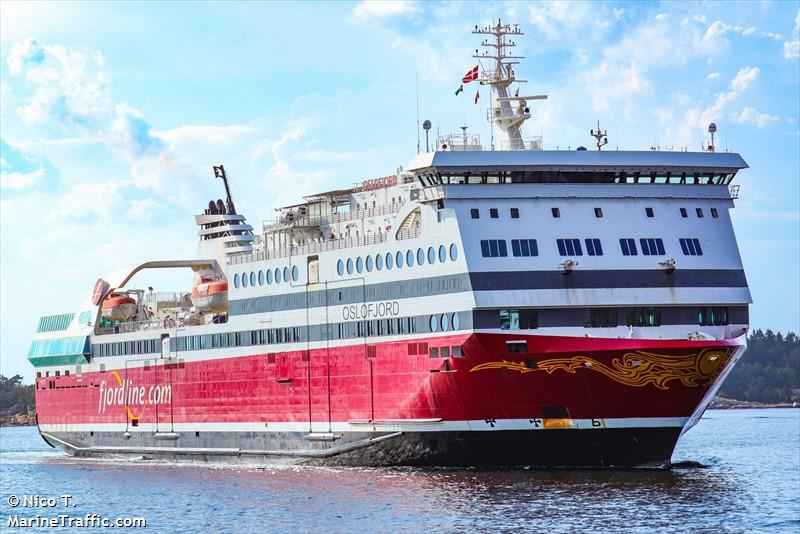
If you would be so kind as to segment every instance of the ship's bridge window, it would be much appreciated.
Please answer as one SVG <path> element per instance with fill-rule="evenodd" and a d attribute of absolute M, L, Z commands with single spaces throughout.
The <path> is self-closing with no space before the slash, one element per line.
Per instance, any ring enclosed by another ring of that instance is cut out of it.
<path fill-rule="evenodd" d="M 653 218 L 654 216 L 654 211 L 652 207 L 647 207 L 645 208 L 646 216 L 649 218 Z"/>
<path fill-rule="evenodd" d="M 603 218 L 603 213 L 602 208 L 596 207 L 594 209 L 594 213 L 596 218 Z"/>
<path fill-rule="evenodd" d="M 630 238 L 621 238 L 619 241 L 622 254 L 626 256 L 637 256 L 637 249 L 636 244 L 634 239 Z"/>
<path fill-rule="evenodd" d="M 507 248 L 505 240 L 497 240 L 494 239 L 490 240 L 480 240 L 482 257 L 507 257 Z"/>
<path fill-rule="evenodd" d="M 730 324 L 729 317 L 729 312 L 727 307 L 702 307 L 698 313 L 698 324 L 701 326 L 722 326 Z"/>
<path fill-rule="evenodd" d="M 626 312 L 626 322 L 627 326 L 646 327 L 655 327 L 661 325 L 661 309 L 656 307 L 636 307 L 632 308 L 628 308 Z"/>
<path fill-rule="evenodd" d="M 602 246 L 600 240 L 596 238 L 585 238 L 585 243 L 588 255 L 593 256 L 602 256 L 603 254 Z"/>
<path fill-rule="evenodd" d="M 560 216 L 560 208 L 556 207 L 552 207 L 551 209 L 551 213 L 553 218 L 559 218 Z"/>
<path fill-rule="evenodd" d="M 511 243 L 512 245 L 512 254 L 516 257 L 523 257 L 538 256 L 538 245 L 536 239 L 512 239 Z"/>
<path fill-rule="evenodd" d="M 586 327 L 614 327 L 618 326 L 618 310 L 615 308 L 593 308 L 588 310 L 588 315 Z"/>
<path fill-rule="evenodd" d="M 698 256 L 703 255 L 702 249 L 700 245 L 699 240 L 695 238 L 680 238 L 679 240 L 682 251 L 684 255 L 694 256 Z"/>
<path fill-rule="evenodd" d="M 510 208 L 510 217 L 514 219 L 518 219 L 519 217 L 519 209 L 517 208 Z"/>
<path fill-rule="evenodd" d="M 499 218 L 498 208 L 490 208 L 490 218 L 496 219 Z"/>
<path fill-rule="evenodd" d="M 479 219 L 480 217 L 480 213 L 479 209 L 475 208 L 472 208 L 470 211 L 470 215 L 472 219 Z"/>
<path fill-rule="evenodd" d="M 686 208 L 680 208 L 680 213 L 682 218 L 687 218 L 688 216 L 688 214 Z"/>
<path fill-rule="evenodd" d="M 719 218 L 719 216 L 717 208 L 711 208 L 710 210 L 712 218 Z"/>
<path fill-rule="evenodd" d="M 665 251 L 662 238 L 640 238 L 640 244 L 643 254 L 648 256 L 655 255 L 661 256 L 665 255 Z"/>
<path fill-rule="evenodd" d="M 557 245 L 559 252 L 560 256 L 580 256 L 583 254 L 581 245 L 579 239 L 575 238 L 571 238 L 567 239 L 557 239 Z"/>
<path fill-rule="evenodd" d="M 701 208 L 696 208 L 696 214 L 698 218 L 703 218 L 704 216 L 703 209 Z"/>

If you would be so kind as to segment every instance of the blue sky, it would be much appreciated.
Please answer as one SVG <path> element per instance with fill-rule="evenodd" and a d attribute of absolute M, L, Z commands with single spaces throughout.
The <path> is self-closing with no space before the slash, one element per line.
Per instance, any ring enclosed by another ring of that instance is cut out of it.
<path fill-rule="evenodd" d="M 332 3 L 44 3 L 3 1 L 0 5 L 0 326 L 0 372 L 34 376 L 24 357 L 39 315 L 71 311 L 90 294 L 94 280 L 120 267 L 151 259 L 193 256 L 197 239 L 192 215 L 223 193 L 210 168 L 223 162 L 232 180 L 237 208 L 255 225 L 273 217 L 273 207 L 296 202 L 303 195 L 393 173 L 416 153 L 415 72 L 419 78 L 421 119 L 430 119 L 445 134 L 465 123 L 488 142 L 485 89 L 478 105 L 473 104 L 475 83 L 460 98 L 453 95 L 479 41 L 469 30 L 499 17 L 525 28 L 517 50 L 528 58 L 517 68 L 518 77 L 529 81 L 526 91 L 549 94 L 549 100 L 534 104 L 528 135 L 543 135 L 546 149 L 591 144 L 588 131 L 599 118 L 613 148 L 700 147 L 709 121 L 718 124 L 718 146 L 740 152 L 751 167 L 737 178 L 742 188 L 733 217 L 754 301 L 750 317 L 754 327 L 799 331 L 800 182 L 800 16 L 797 2 L 732 2 Z M 189 279 L 164 277 L 147 283 L 166 290 L 169 282 L 188 289 Z"/>

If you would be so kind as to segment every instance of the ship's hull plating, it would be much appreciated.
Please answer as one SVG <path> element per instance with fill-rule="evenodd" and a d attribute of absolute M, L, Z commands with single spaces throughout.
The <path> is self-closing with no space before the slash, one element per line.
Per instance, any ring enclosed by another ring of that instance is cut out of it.
<path fill-rule="evenodd" d="M 369 345 L 189 361 L 182 358 L 128 361 L 102 372 L 37 380 L 37 405 L 40 430 L 47 442 L 77 456 L 119 455 L 248 463 L 280 462 L 349 465 L 634 467 L 667 465 L 679 436 L 696 421 L 744 349 L 744 339 L 699 342 L 473 334 Z M 429 348 L 463 346 L 464 357 L 431 357 Z M 519 352 L 519 341 L 527 341 L 526 352 Z"/>

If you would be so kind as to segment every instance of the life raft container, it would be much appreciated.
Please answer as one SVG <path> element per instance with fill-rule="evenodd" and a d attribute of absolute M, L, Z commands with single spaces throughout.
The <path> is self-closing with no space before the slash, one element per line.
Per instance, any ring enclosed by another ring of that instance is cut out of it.
<path fill-rule="evenodd" d="M 103 318 L 113 321 L 124 321 L 129 319 L 135 314 L 137 306 L 136 301 L 126 293 L 111 292 L 103 301 L 101 307 L 101 314 Z"/>
<path fill-rule="evenodd" d="M 201 275 L 198 281 L 192 289 L 191 296 L 192 303 L 198 311 L 220 313 L 228 310 L 228 282 L 211 275 Z"/>

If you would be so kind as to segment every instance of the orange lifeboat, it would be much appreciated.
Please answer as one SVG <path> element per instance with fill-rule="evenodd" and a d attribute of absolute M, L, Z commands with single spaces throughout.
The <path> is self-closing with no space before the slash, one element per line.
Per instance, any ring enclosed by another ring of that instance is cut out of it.
<path fill-rule="evenodd" d="M 228 303 L 228 283 L 215 275 L 201 275 L 198 281 L 193 288 L 191 295 L 192 303 L 198 311 L 219 313 L 227 311 Z"/>
<path fill-rule="evenodd" d="M 102 301 L 101 310 L 101 314 L 103 318 L 112 321 L 124 321 L 129 319 L 135 314 L 137 306 L 136 301 L 126 293 L 112 292 Z"/>

